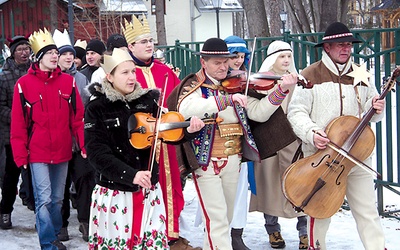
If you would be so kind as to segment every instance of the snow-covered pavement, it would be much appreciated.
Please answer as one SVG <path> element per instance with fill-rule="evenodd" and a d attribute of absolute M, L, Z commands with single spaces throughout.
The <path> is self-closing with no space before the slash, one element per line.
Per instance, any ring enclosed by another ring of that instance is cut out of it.
<path fill-rule="evenodd" d="M 9 230 L 0 230 L 0 249 L 20 250 L 25 249 L 39 249 L 39 244 L 36 232 L 34 227 L 35 221 L 34 213 L 23 206 L 18 196 L 12 216 L 13 229 Z M 363 249 L 362 243 L 359 240 L 355 224 L 350 211 L 344 211 L 337 212 L 332 218 L 332 222 L 328 232 L 327 241 L 329 249 L 352 249 L 356 250 Z M 192 246 L 202 246 L 203 236 L 203 229 L 200 227 L 193 227 L 198 203 L 192 180 L 188 180 L 184 191 L 185 195 L 186 205 L 182 215 L 189 231 L 184 234 L 191 242 Z M 263 217 L 261 213 L 256 212 L 248 213 L 248 220 L 247 225 L 244 231 L 244 240 L 248 247 L 254 250 L 259 250 L 270 249 L 268 241 L 268 236 L 263 225 Z M 400 239 L 400 221 L 392 218 L 382 218 L 382 223 L 386 238 L 386 246 L 388 250 L 399 249 Z M 80 250 L 87 249 L 87 244 L 82 240 L 81 235 L 78 230 L 78 222 L 76 216 L 76 210 L 72 209 L 68 228 L 70 236 L 70 241 L 64 242 L 68 249 Z M 298 238 L 295 219 L 283 219 L 279 219 L 282 229 L 282 235 L 286 242 L 286 249 L 298 249 Z M 399 209 L 400 205 L 400 197 L 393 194 L 388 193 L 384 204 L 391 205 Z"/>

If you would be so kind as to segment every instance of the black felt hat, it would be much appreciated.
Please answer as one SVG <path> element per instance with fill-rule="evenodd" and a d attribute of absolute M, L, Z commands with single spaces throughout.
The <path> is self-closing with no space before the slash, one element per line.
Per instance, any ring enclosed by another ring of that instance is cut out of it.
<path fill-rule="evenodd" d="M 361 41 L 355 38 L 346 25 L 340 22 L 334 22 L 328 26 L 324 34 L 323 40 L 314 46 L 316 47 L 320 47 L 325 43 L 344 42 L 361 43 Z"/>
<path fill-rule="evenodd" d="M 206 40 L 203 46 L 201 51 L 195 54 L 202 56 L 203 57 L 235 57 L 238 55 L 234 54 L 231 54 L 228 49 L 227 45 L 224 40 L 223 40 L 219 38 L 211 38 L 207 40 Z"/>

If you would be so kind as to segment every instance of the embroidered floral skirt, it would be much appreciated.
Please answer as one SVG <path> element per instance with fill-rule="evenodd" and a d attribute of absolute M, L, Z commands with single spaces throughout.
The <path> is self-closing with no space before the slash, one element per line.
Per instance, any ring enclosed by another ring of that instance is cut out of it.
<path fill-rule="evenodd" d="M 89 249 L 119 249 L 130 250 L 155 249 L 159 250 L 164 249 L 169 249 L 166 233 L 165 214 L 165 209 L 163 203 L 162 194 L 158 183 L 148 192 L 146 200 L 143 191 L 137 192 L 129 192 L 114 190 L 97 185 L 95 187 L 92 194 L 91 201 L 89 229 Z"/>

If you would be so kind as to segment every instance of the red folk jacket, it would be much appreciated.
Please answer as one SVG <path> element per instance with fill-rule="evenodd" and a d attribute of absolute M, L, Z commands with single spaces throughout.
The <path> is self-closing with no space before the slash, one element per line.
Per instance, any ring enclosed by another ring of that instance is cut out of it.
<path fill-rule="evenodd" d="M 74 137 L 82 150 L 84 145 L 83 124 L 84 108 L 78 90 L 75 86 L 75 82 L 73 77 L 62 72 L 58 67 L 52 72 L 45 72 L 39 69 L 38 63 L 33 63 L 28 71 L 28 73 L 20 78 L 15 85 L 11 115 L 11 136 L 10 140 L 13 152 L 14 160 L 18 167 L 30 163 L 45 163 L 56 164 L 70 160 L 72 157 L 72 137 Z"/>
<path fill-rule="evenodd" d="M 179 170 L 178 163 L 176 156 L 176 150 L 174 145 L 163 144 L 160 154 L 159 163 L 159 181 L 163 194 L 165 204 L 167 219 L 167 234 L 170 239 L 177 239 L 179 236 L 179 216 L 184 206 L 184 202 Z M 179 78 L 176 75 L 168 66 L 156 60 L 154 60 L 149 67 L 140 66 L 136 65 L 136 78 L 143 88 L 157 88 L 163 91 L 163 95 L 165 96 L 164 107 L 167 107 L 166 102 L 168 96 L 172 91 L 180 82 Z M 166 85 L 166 75 L 168 75 L 168 80 Z"/>

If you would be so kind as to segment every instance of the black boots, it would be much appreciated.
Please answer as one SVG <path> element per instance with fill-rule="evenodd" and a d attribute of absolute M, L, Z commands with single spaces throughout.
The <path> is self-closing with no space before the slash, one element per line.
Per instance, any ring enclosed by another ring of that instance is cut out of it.
<path fill-rule="evenodd" d="M 231 230 L 232 246 L 233 250 L 250 250 L 244 243 L 242 238 L 243 228 L 238 229 L 232 228 Z"/>
<path fill-rule="evenodd" d="M 0 228 L 3 229 L 11 229 L 12 227 L 11 217 L 11 213 L 9 214 L 0 214 Z"/>

